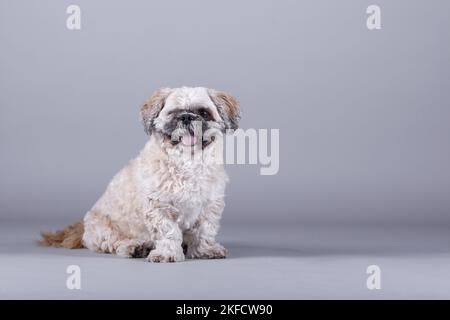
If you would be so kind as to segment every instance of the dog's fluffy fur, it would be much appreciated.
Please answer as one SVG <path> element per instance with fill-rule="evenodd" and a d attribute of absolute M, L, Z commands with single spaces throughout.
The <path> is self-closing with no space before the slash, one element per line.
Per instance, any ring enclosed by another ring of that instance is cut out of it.
<path fill-rule="evenodd" d="M 214 161 L 214 156 L 222 146 L 221 139 L 212 139 L 204 135 L 204 129 L 220 134 L 224 133 L 227 129 L 236 129 L 239 118 L 239 109 L 236 100 L 226 93 L 206 88 L 190 88 L 184 87 L 175 89 L 164 88 L 157 91 L 145 102 L 141 109 L 141 117 L 146 131 L 150 137 L 140 154 L 119 171 L 109 184 L 105 192 L 80 223 L 75 224 L 55 233 L 44 233 L 41 243 L 45 245 L 73 248 L 85 247 L 98 252 L 113 253 L 125 257 L 145 257 L 152 262 L 173 262 L 182 261 L 186 258 L 224 258 L 228 251 L 215 240 L 224 206 L 224 197 L 225 185 L 228 179 L 221 161 Z M 202 127 L 203 136 L 197 136 L 194 121 Z M 194 150 L 202 156 L 192 156 Z"/>

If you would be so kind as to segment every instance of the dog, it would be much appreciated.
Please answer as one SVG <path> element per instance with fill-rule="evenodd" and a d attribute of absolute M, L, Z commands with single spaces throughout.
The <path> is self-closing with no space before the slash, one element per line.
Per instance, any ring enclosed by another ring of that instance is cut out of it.
<path fill-rule="evenodd" d="M 221 161 L 213 161 L 223 146 L 221 136 L 229 131 L 237 130 L 240 117 L 240 109 L 235 97 L 221 91 L 200 87 L 160 88 L 144 102 L 140 110 L 141 119 L 149 138 L 140 154 L 115 175 L 100 198 L 86 214 L 83 221 L 68 226 L 54 233 L 42 233 L 41 244 L 54 247 L 77 248 L 85 247 L 93 251 L 114 254 L 123 257 L 135 258 L 144 257 L 151 262 L 178 262 L 188 259 L 217 259 L 226 257 L 228 251 L 215 240 L 224 206 L 224 193 L 228 178 Z"/>

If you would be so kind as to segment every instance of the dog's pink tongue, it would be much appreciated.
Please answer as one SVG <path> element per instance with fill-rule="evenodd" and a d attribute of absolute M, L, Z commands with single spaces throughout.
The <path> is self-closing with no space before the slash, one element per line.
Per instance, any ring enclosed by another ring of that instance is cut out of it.
<path fill-rule="evenodd" d="M 191 135 L 183 135 L 181 140 L 184 145 L 186 146 L 190 146 L 194 145 L 196 141 L 195 136 Z"/>

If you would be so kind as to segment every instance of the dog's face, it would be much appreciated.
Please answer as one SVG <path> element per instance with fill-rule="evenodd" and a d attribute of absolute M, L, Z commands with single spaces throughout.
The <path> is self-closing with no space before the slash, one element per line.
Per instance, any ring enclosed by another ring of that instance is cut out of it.
<path fill-rule="evenodd" d="M 184 87 L 175 89 L 165 88 L 157 90 L 144 104 L 141 109 L 142 120 L 146 131 L 149 135 L 154 134 L 160 134 L 168 144 L 172 146 L 191 147 L 196 146 L 206 148 L 214 142 L 214 137 L 217 132 L 223 133 L 227 130 L 232 130 L 237 129 L 240 114 L 237 101 L 231 96 L 223 92 L 211 89 L 200 87 L 195 88 Z"/>

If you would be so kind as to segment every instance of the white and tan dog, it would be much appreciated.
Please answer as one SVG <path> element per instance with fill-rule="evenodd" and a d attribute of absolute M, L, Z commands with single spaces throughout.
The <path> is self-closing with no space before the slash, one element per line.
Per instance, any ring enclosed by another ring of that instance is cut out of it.
<path fill-rule="evenodd" d="M 236 100 L 226 93 L 201 87 L 193 88 L 184 87 L 175 89 L 164 88 L 157 91 L 145 102 L 141 109 L 141 117 L 147 133 L 151 137 L 137 157 L 129 162 L 110 182 L 105 192 L 81 222 L 68 226 L 63 230 L 52 233 L 43 233 L 42 244 L 51 246 L 71 248 L 86 247 L 97 252 L 112 253 L 125 257 L 145 257 L 152 262 L 177 262 L 189 258 L 225 258 L 227 250 L 215 240 L 224 206 L 224 196 L 225 186 L 228 179 L 221 161 L 214 160 L 214 155 L 223 147 L 217 135 L 237 128 L 240 113 Z"/>

